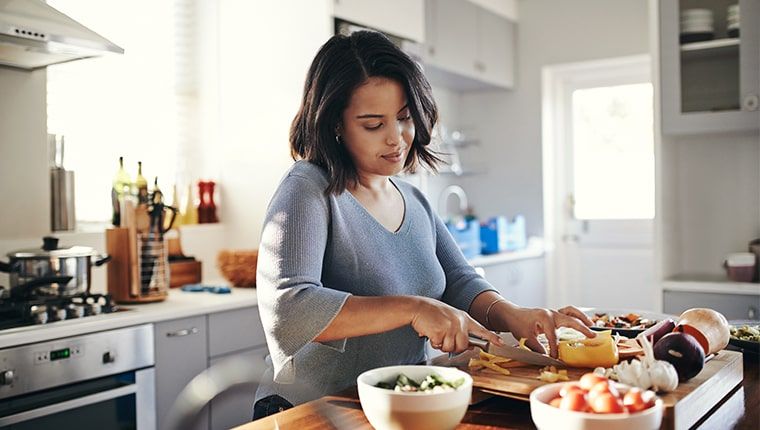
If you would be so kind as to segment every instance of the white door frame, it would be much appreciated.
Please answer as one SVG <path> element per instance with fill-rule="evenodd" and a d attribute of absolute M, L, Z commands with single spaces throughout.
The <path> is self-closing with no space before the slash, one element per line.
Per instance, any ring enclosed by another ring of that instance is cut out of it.
<path fill-rule="evenodd" d="M 571 209 L 564 200 L 565 192 L 559 193 L 567 188 L 565 162 L 566 158 L 571 155 L 568 148 L 572 138 L 572 124 L 568 123 L 566 109 L 573 90 L 589 82 L 603 85 L 611 69 L 619 77 L 651 76 L 651 62 L 648 54 L 546 66 L 542 68 L 542 153 L 544 228 L 546 269 L 547 303 L 548 307 L 558 307 L 577 302 L 581 292 L 561 288 L 559 280 L 563 274 L 571 273 L 578 274 L 574 270 L 577 266 L 557 250 L 567 232 L 564 223 L 564 212 Z M 616 85 L 620 82 L 609 82 L 610 85 Z"/>

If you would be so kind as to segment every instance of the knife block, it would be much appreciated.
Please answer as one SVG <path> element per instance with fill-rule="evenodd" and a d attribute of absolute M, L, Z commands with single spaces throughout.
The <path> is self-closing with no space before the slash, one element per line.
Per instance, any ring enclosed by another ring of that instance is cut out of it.
<path fill-rule="evenodd" d="M 113 258 L 107 267 L 108 290 L 114 300 L 118 303 L 145 303 L 165 300 L 168 295 L 169 283 L 168 246 L 165 238 L 160 238 L 155 235 L 126 228 L 111 228 L 106 230 L 106 245 L 108 254 Z"/>

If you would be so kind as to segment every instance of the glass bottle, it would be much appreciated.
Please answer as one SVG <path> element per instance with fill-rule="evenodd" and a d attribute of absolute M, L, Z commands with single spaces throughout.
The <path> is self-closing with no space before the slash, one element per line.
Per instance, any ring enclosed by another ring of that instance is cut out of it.
<path fill-rule="evenodd" d="M 119 157 L 119 168 L 113 180 L 111 193 L 113 210 L 112 223 L 115 226 L 120 226 L 121 220 L 120 205 L 124 198 L 124 196 L 129 194 L 132 183 L 130 177 L 124 168 L 123 157 Z"/>
<path fill-rule="evenodd" d="M 181 211 L 182 217 L 182 224 L 187 225 L 192 225 L 198 223 L 198 213 L 195 201 L 194 186 L 190 184 L 187 189 L 187 193 L 185 203 Z"/>
<path fill-rule="evenodd" d="M 142 204 L 147 203 L 149 199 L 148 196 L 148 183 L 147 179 L 143 176 L 142 171 L 142 162 L 138 160 L 138 171 L 137 176 L 135 180 L 136 193 L 139 203 Z"/>

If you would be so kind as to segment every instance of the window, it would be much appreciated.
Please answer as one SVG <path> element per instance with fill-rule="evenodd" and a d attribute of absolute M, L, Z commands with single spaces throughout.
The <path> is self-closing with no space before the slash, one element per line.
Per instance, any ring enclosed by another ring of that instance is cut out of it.
<path fill-rule="evenodd" d="M 579 89 L 572 92 L 573 166 L 573 178 L 575 193 L 574 215 L 578 219 L 653 219 L 655 212 L 654 183 L 653 92 L 651 83 L 632 84 Z"/>
<path fill-rule="evenodd" d="M 125 55 L 112 55 L 48 67 L 48 132 L 66 136 L 65 165 L 76 173 L 76 201 L 78 221 L 103 221 L 111 219 L 110 187 L 121 155 L 125 160 L 125 167 L 134 179 L 138 161 L 143 161 L 143 174 L 151 183 L 156 176 L 166 195 L 171 195 L 171 187 L 189 170 L 185 162 L 195 130 L 198 107 L 195 50 L 192 45 L 196 15 L 192 0 L 161 1 L 145 0 L 84 2 L 80 0 L 48 0 L 49 4 L 87 26 L 125 49 Z"/>

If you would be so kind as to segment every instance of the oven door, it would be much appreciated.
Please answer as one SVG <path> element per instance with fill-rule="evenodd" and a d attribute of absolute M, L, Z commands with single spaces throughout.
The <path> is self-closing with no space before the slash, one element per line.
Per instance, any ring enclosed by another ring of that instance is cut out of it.
<path fill-rule="evenodd" d="M 0 427 L 14 430 L 27 429 L 52 429 L 61 430 L 72 429 L 81 430 L 82 428 L 155 430 L 155 389 L 154 368 L 147 368 L 72 384 L 6 399 L 0 400 Z"/>

